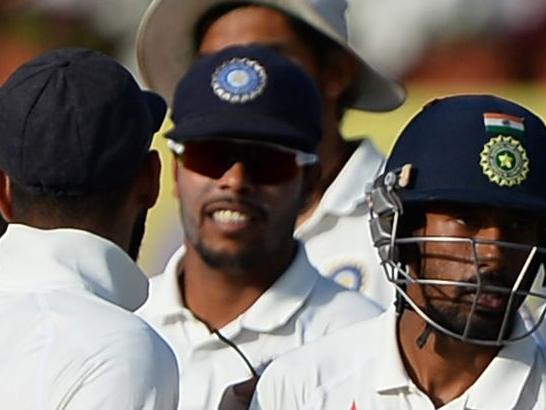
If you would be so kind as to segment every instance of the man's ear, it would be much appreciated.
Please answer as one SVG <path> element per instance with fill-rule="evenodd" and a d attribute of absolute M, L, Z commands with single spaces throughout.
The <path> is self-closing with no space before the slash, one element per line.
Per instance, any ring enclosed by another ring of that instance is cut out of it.
<path fill-rule="evenodd" d="M 11 223 L 13 217 L 12 208 L 12 200 L 11 185 L 11 181 L 9 177 L 4 171 L 0 170 L 0 212 L 4 220 Z"/>
<path fill-rule="evenodd" d="M 145 209 L 148 209 L 154 206 L 159 196 L 160 184 L 161 162 L 157 150 L 153 150 L 148 152 L 139 172 L 137 176 L 135 188 L 136 190 L 137 198 L 142 204 Z"/>

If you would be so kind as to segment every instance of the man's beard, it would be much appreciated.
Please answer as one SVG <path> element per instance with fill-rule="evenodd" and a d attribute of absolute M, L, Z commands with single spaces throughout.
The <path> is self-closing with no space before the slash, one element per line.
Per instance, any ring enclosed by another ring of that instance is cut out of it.
<path fill-rule="evenodd" d="M 264 252 L 262 248 L 248 248 L 236 254 L 228 254 L 224 252 L 215 251 L 199 240 L 191 244 L 206 264 L 213 268 L 222 269 L 228 272 L 252 272 L 259 268 L 270 256 L 268 252 Z"/>
<path fill-rule="evenodd" d="M 282 249 L 286 244 L 287 237 L 293 244 L 292 230 L 289 230 L 272 246 L 267 247 L 265 243 L 256 243 L 242 247 L 236 254 L 215 250 L 204 241 L 202 239 L 197 231 L 192 228 L 197 225 L 185 219 L 184 213 L 181 209 L 181 217 L 185 231 L 185 237 L 201 258 L 208 266 L 236 275 L 242 275 L 261 270 L 282 253 Z M 294 225 L 286 224 L 289 227 Z"/>
<path fill-rule="evenodd" d="M 459 305 L 452 305 L 427 302 L 424 311 L 430 318 L 441 326 L 459 335 L 463 336 L 468 321 L 470 321 L 467 337 L 469 338 L 493 341 L 498 339 L 504 318 L 505 310 L 489 315 L 486 313 L 476 311 L 470 318 L 470 307 L 464 309 Z M 502 338 L 506 338 L 511 332 L 513 328 L 516 315 L 515 310 L 514 307 L 508 316 L 508 321 Z"/>
<path fill-rule="evenodd" d="M 147 210 L 143 210 L 137 217 L 133 226 L 133 230 L 131 235 L 129 247 L 128 251 L 128 255 L 136 262 L 138 258 L 143 238 L 145 231 L 145 227 L 147 216 Z"/>

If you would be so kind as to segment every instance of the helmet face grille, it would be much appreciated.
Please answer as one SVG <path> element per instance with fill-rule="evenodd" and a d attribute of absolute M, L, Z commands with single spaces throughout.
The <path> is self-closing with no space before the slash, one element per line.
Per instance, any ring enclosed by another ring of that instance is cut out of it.
<path fill-rule="evenodd" d="M 546 291 L 539 282 L 541 275 L 537 274 L 546 255 L 546 249 L 535 245 L 453 236 L 400 236 L 399 224 L 404 223 L 404 210 L 398 192 L 405 188 L 401 169 L 396 169 L 378 177 L 368 195 L 370 210 L 370 227 L 373 241 L 378 250 L 382 265 L 388 280 L 395 286 L 398 296 L 404 299 L 408 307 L 420 315 L 422 319 L 437 331 L 462 341 L 475 344 L 499 346 L 522 339 L 537 329 L 545 314 L 545 309 L 535 319 L 527 313 L 527 307 L 541 305 L 546 302 Z M 408 255 L 408 248 L 422 252 L 430 244 L 442 244 L 453 251 L 445 258 L 464 265 L 468 274 L 462 279 L 457 277 L 450 278 L 449 272 L 436 276 L 411 266 L 401 255 Z M 517 271 L 504 276 L 488 271 L 480 261 L 480 250 L 487 246 L 493 246 L 505 252 L 516 253 L 523 262 Z M 494 310 L 488 311 L 483 308 L 483 303 L 496 306 Z M 439 295 L 444 295 L 444 300 L 438 303 Z M 524 325 L 521 319 L 522 315 L 526 319 Z"/>

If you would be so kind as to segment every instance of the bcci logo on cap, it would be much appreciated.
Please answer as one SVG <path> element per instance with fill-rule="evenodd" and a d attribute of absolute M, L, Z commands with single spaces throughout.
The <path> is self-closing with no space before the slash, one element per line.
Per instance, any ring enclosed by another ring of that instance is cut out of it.
<path fill-rule="evenodd" d="M 490 182 L 494 183 L 500 186 L 512 186 L 521 184 L 527 177 L 529 170 L 529 162 L 526 151 L 518 140 L 512 137 L 500 135 L 491 139 L 485 144 L 480 156 L 480 164 L 485 175 L 489 178 Z"/>
<path fill-rule="evenodd" d="M 225 62 L 216 69 L 212 76 L 211 85 L 214 92 L 219 98 L 230 103 L 245 103 L 253 100 L 263 92 L 267 82 L 267 75 L 265 69 L 257 61 L 246 58 L 234 58 Z"/>

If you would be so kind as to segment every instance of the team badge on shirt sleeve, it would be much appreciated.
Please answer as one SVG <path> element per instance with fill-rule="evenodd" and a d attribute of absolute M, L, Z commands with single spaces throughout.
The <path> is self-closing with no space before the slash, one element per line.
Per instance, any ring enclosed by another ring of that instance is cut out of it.
<path fill-rule="evenodd" d="M 262 93 L 267 83 L 267 75 L 263 66 L 256 61 L 248 58 L 234 58 L 225 62 L 216 69 L 212 76 L 211 85 L 214 92 L 219 98 L 227 102 L 235 104 L 237 103 L 242 104 L 253 100 Z"/>
<path fill-rule="evenodd" d="M 329 269 L 326 270 L 326 276 L 347 289 L 358 291 L 363 291 L 364 288 L 367 271 L 366 267 L 361 263 L 353 261 L 342 261 L 344 262 L 339 262 Z"/>

